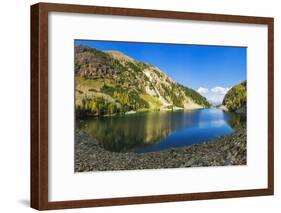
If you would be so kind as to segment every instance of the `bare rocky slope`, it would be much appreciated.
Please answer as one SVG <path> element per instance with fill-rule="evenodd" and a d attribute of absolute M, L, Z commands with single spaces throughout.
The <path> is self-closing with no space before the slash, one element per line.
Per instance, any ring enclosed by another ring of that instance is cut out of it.
<path fill-rule="evenodd" d="M 210 105 L 206 99 L 194 90 L 180 84 L 176 82 L 166 74 L 155 66 L 138 61 L 120 52 L 114 51 L 102 51 L 92 48 L 84 46 L 77 46 L 75 49 L 75 81 L 76 111 L 78 115 L 89 114 L 98 116 L 125 113 L 131 111 L 173 110 L 182 109 L 192 109 L 209 107 Z"/>

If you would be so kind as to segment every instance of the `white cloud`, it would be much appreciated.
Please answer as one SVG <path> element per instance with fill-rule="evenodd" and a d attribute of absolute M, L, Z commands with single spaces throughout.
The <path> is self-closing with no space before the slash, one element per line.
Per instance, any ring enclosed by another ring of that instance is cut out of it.
<path fill-rule="evenodd" d="M 214 104 L 220 104 L 222 102 L 225 95 L 230 88 L 226 88 L 218 86 L 211 89 L 206 88 L 202 87 L 199 87 L 196 91 L 205 97 L 206 97 L 208 101 Z"/>
<path fill-rule="evenodd" d="M 226 88 L 218 86 L 213 88 L 210 90 L 214 93 L 222 94 L 223 95 L 227 93 L 227 91 L 231 88 Z"/>
<path fill-rule="evenodd" d="M 197 92 L 201 94 L 205 94 L 209 92 L 209 90 L 207 88 L 201 87 L 197 89 Z"/>

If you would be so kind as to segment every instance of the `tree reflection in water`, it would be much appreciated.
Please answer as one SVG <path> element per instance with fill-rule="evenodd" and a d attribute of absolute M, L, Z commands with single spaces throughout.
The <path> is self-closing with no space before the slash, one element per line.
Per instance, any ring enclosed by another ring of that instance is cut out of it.
<path fill-rule="evenodd" d="M 227 113 L 217 109 L 204 109 L 200 110 L 167 112 L 156 112 L 138 113 L 124 116 L 120 116 L 99 118 L 93 118 L 78 122 L 76 122 L 77 128 L 89 134 L 98 140 L 101 145 L 107 150 L 115 152 L 145 152 L 156 151 L 172 147 L 177 147 L 189 145 L 196 143 L 201 143 L 213 139 L 218 136 L 225 135 L 232 133 L 235 129 L 240 127 L 243 121 L 239 115 L 232 113 Z"/>

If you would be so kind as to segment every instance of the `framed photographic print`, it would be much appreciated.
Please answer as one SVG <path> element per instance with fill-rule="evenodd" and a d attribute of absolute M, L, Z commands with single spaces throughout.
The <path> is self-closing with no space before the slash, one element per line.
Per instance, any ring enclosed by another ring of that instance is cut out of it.
<path fill-rule="evenodd" d="M 39 3 L 31 7 L 31 207 L 41 210 L 180 201 L 270 195 L 274 192 L 273 134 L 274 136 L 273 116 L 273 18 L 135 9 L 59 4 Z"/>

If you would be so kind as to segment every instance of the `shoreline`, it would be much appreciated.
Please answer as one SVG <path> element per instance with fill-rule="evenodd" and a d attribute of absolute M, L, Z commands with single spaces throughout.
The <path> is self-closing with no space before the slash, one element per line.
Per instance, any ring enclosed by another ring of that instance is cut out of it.
<path fill-rule="evenodd" d="M 80 119 L 82 118 L 83 120 L 83 117 L 100 118 L 104 118 L 120 116 L 125 116 L 135 114 L 145 113 L 154 112 L 173 112 L 184 111 L 184 112 L 188 111 L 192 111 L 206 109 L 211 109 L 211 107 L 207 107 L 189 108 L 184 108 L 176 107 L 173 109 L 162 109 L 158 108 L 148 109 L 143 109 L 135 110 L 137 111 L 132 110 L 122 113 L 107 114 L 101 115 L 96 115 L 89 113 L 86 114 L 86 115 L 78 117 L 76 117 Z M 216 109 L 223 110 L 219 108 L 218 108 Z M 74 113 L 77 114 L 77 112 Z"/>
<path fill-rule="evenodd" d="M 78 130 L 75 131 L 75 172 L 102 171 L 130 170 L 145 169 L 177 168 L 194 167 L 219 166 L 242 165 L 246 165 L 246 136 L 246 127 L 237 130 L 233 133 L 227 136 L 222 136 L 203 144 L 194 144 L 189 146 L 178 148 L 172 148 L 155 152 L 143 153 L 142 154 L 130 152 L 124 153 L 111 152 L 106 150 L 102 147 L 99 144 L 95 139 L 85 133 Z"/>

